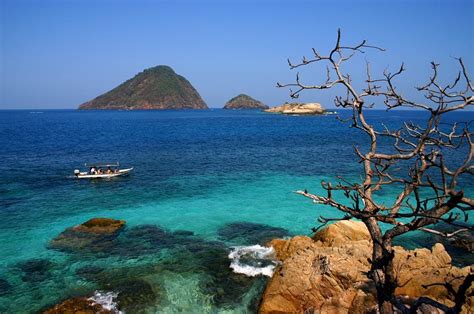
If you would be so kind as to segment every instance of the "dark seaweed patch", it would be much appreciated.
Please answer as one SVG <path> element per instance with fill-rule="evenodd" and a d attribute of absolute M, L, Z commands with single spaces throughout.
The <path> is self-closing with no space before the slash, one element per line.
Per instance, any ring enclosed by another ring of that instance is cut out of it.
<path fill-rule="evenodd" d="M 10 293 L 13 287 L 12 286 L 7 280 L 3 279 L 0 278 L 0 296 L 6 295 L 6 294 Z"/>
<path fill-rule="evenodd" d="M 142 255 L 158 253 L 160 250 L 173 244 L 173 240 L 169 233 L 162 229 L 154 225 L 140 225 L 126 230 L 117 240 L 113 248 L 109 253 L 112 254 L 117 254 L 126 257 L 136 257 Z"/>
<path fill-rule="evenodd" d="M 111 251 L 116 244 L 116 238 L 118 234 L 104 234 L 90 233 L 78 232 L 71 229 L 67 229 L 49 243 L 49 248 L 55 249 L 66 252 L 81 253 L 81 254 L 88 253 L 101 253 Z"/>
<path fill-rule="evenodd" d="M 151 285 L 147 282 L 143 280 L 139 279 L 134 279 L 130 280 L 124 281 L 118 285 L 114 287 L 114 291 L 118 291 L 117 301 L 119 309 L 124 311 L 128 313 L 143 313 L 146 308 L 152 306 L 156 301 L 158 297 L 155 293 Z"/>
<path fill-rule="evenodd" d="M 43 281 L 47 279 L 51 276 L 51 270 L 53 263 L 46 259 L 31 259 L 24 262 L 17 264 L 17 265 L 20 270 L 22 274 L 21 279 L 26 282 L 39 282 Z"/>
<path fill-rule="evenodd" d="M 101 267 L 95 266 L 85 266 L 76 270 L 76 275 L 81 278 L 86 280 L 93 281 L 97 280 L 102 273 L 105 269 Z"/>
<path fill-rule="evenodd" d="M 289 235 L 289 232 L 285 229 L 262 224 L 251 223 L 247 222 L 233 222 L 225 225 L 218 230 L 218 234 L 221 239 L 237 244 L 245 245 L 258 244 L 265 244 L 269 241 L 275 238 L 279 238 L 284 237 Z"/>

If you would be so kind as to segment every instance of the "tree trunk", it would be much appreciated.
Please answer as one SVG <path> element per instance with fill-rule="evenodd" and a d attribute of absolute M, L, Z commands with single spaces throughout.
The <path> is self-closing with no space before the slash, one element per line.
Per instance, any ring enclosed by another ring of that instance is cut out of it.
<path fill-rule="evenodd" d="M 393 266 L 393 260 L 394 256 L 391 239 L 384 239 L 380 228 L 375 218 L 369 218 L 364 222 L 368 229 L 373 242 L 373 247 L 371 265 L 371 269 L 369 273 L 369 278 L 371 278 L 375 284 L 377 296 L 378 307 L 381 314 L 392 314 L 393 312 L 392 297 L 397 286 Z"/>

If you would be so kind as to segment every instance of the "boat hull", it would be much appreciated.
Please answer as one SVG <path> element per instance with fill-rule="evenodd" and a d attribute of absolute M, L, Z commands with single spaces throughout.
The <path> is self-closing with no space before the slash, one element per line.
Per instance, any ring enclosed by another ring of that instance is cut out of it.
<path fill-rule="evenodd" d="M 122 176 L 128 175 L 133 169 L 133 168 L 134 167 L 126 169 L 122 169 L 115 173 L 109 174 L 97 174 L 93 175 L 88 173 L 89 172 L 82 172 L 75 176 L 75 178 L 80 179 L 104 179 Z"/>

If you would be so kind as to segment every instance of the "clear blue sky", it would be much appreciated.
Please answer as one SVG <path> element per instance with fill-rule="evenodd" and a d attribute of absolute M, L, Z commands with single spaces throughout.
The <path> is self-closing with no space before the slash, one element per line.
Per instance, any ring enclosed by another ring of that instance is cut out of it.
<path fill-rule="evenodd" d="M 461 56 L 474 74 L 474 54 L 472 41 L 474 37 L 474 1 L 409 1 L 263 1 L 100 1 L 0 0 L 0 109 L 13 108 L 73 108 L 107 91 L 146 68 L 162 64 L 169 65 L 193 84 L 210 107 L 222 107 L 227 100 L 239 93 L 246 93 L 272 106 L 289 100 L 288 91 L 275 88 L 275 83 L 293 80 L 295 72 L 288 69 L 286 58 L 299 59 L 303 54 L 310 55 L 312 46 L 323 52 L 333 46 L 338 26 L 343 30 L 343 39 L 350 44 L 365 39 L 388 50 L 384 53 L 371 53 L 364 56 L 374 64 L 374 70 L 396 67 L 404 60 L 409 71 L 399 85 L 409 94 L 413 93 L 412 86 L 423 82 L 429 73 L 429 62 L 435 60 L 442 64 L 442 72 L 454 75 L 457 66 L 451 56 Z M 317 101 L 331 108 L 334 92 L 321 93 L 306 92 L 300 100 Z M 325 72 L 317 68 L 304 70 L 303 77 L 308 83 L 324 79 Z M 362 78 L 364 60 L 363 56 L 348 68 L 356 79 Z"/>

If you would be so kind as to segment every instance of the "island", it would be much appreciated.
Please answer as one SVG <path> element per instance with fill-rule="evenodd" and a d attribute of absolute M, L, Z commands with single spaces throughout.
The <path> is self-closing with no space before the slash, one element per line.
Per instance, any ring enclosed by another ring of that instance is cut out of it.
<path fill-rule="evenodd" d="M 327 112 L 320 103 L 286 103 L 285 104 L 265 110 L 265 112 L 274 113 L 293 115 L 318 115 L 327 113 Z"/>
<path fill-rule="evenodd" d="M 79 106 L 79 110 L 104 110 L 108 109 L 117 110 L 141 110 L 156 109 L 160 110 L 167 109 L 208 109 L 208 107 L 197 91 L 186 78 L 177 74 L 170 66 L 163 65 L 158 66 L 146 69 L 113 89 Z"/>
<path fill-rule="evenodd" d="M 239 95 L 234 97 L 227 102 L 223 108 L 224 109 L 260 109 L 260 110 L 264 109 L 268 109 L 269 107 L 260 101 L 256 100 L 253 98 L 245 94 L 241 94 Z"/>

